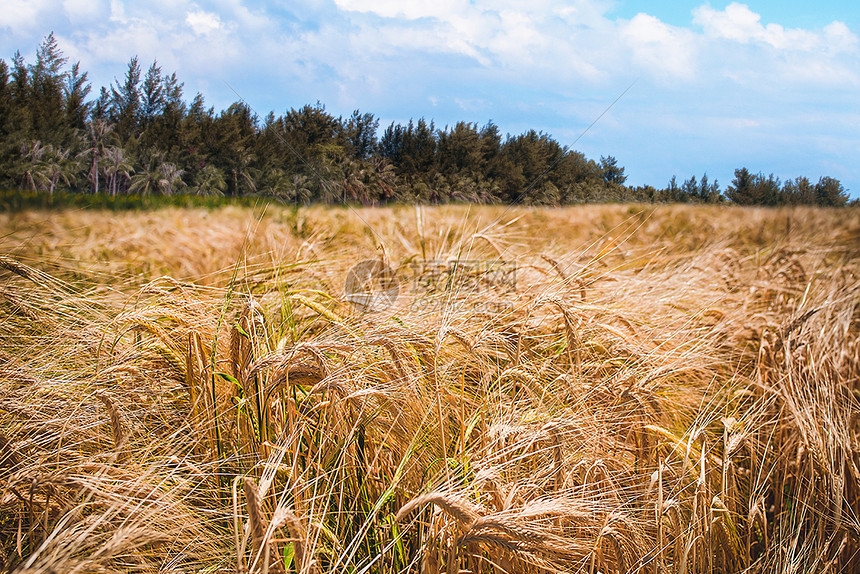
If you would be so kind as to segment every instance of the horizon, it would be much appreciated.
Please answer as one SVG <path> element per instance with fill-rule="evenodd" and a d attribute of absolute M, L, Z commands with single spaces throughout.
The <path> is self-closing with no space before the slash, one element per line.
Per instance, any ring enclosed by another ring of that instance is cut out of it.
<path fill-rule="evenodd" d="M 130 58 L 138 56 L 143 69 L 156 59 L 165 73 L 176 72 L 189 102 L 198 91 L 217 112 L 242 99 L 261 118 L 320 101 L 332 115 L 347 117 L 356 109 L 374 114 L 384 127 L 423 117 L 440 128 L 462 121 L 484 125 L 492 120 L 503 134 L 517 135 L 534 128 L 594 160 L 612 155 L 625 170 L 628 185 L 665 186 L 673 175 L 680 181 L 706 174 L 725 190 L 739 167 L 786 179 L 829 176 L 839 180 L 852 198 L 860 198 L 860 179 L 853 165 L 860 153 L 860 116 L 855 107 L 860 79 L 858 16 L 847 2 L 799 3 L 752 2 L 744 3 L 650 3 L 645 11 L 637 3 L 588 0 L 569 2 L 508 3 L 499 8 L 452 0 L 434 4 L 355 0 L 300 1 L 288 6 L 241 2 L 184 2 L 136 6 L 117 1 L 93 3 L 50 0 L 36 3 L 14 0 L 0 18 L 2 58 L 8 61 L 17 49 L 31 63 L 37 47 L 52 30 L 70 64 L 80 60 L 97 96 L 98 89 L 122 78 Z M 606 110 L 605 114 L 580 140 L 576 139 Z M 632 87 L 611 109 L 607 109 L 632 83 Z"/>

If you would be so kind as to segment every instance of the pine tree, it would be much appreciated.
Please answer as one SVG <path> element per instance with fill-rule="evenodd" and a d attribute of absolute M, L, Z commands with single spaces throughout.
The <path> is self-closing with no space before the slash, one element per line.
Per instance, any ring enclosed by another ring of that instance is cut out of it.
<path fill-rule="evenodd" d="M 475 183 L 482 178 L 485 171 L 484 159 L 480 136 L 476 124 L 465 122 L 458 122 L 453 128 L 443 130 L 438 133 L 438 164 L 439 172 L 447 177 L 458 176 L 470 179 Z"/>
<path fill-rule="evenodd" d="M 15 162 L 18 157 L 16 146 L 12 143 L 11 135 L 14 131 L 14 126 L 12 115 L 15 105 L 10 84 L 9 69 L 8 64 L 0 58 L 0 186 L 11 187 L 13 180 L 11 173 Z"/>
<path fill-rule="evenodd" d="M 121 145 L 125 145 L 130 139 L 137 136 L 139 114 L 141 102 L 141 96 L 139 87 L 141 70 L 136 55 L 129 62 L 127 71 L 122 84 L 112 85 L 110 92 L 110 106 L 109 119 L 116 125 L 115 130 Z"/>
<path fill-rule="evenodd" d="M 91 118 L 108 121 L 111 108 L 111 96 L 107 89 L 103 85 L 100 89 L 99 96 L 94 103 L 92 109 Z"/>
<path fill-rule="evenodd" d="M 51 32 L 38 48 L 35 64 L 30 67 L 30 98 L 29 105 L 31 121 L 30 137 L 59 146 L 70 138 L 70 131 L 65 124 L 65 117 L 64 87 L 66 75 L 62 70 L 67 60 L 63 55 L 53 34 Z"/>
<path fill-rule="evenodd" d="M 257 188 L 256 181 L 258 175 L 255 166 L 257 158 L 254 152 L 254 145 L 258 133 L 257 118 L 245 103 L 235 103 L 213 120 L 211 127 L 211 133 L 204 136 L 212 147 L 211 162 L 227 175 L 229 196 L 255 192 Z"/>
<path fill-rule="evenodd" d="M 369 113 L 362 114 L 359 110 L 355 110 L 345 126 L 345 136 L 348 153 L 354 158 L 361 160 L 368 160 L 376 152 L 377 142 L 377 138 L 376 134 L 379 126 L 379 120 Z"/>
<path fill-rule="evenodd" d="M 750 173 L 746 167 L 734 170 L 735 176 L 731 184 L 726 191 L 726 195 L 729 200 L 740 205 L 751 205 L 756 203 L 756 176 Z"/>
<path fill-rule="evenodd" d="M 848 201 L 848 196 L 841 183 L 837 180 L 827 176 L 820 178 L 815 187 L 817 200 L 817 204 L 821 206 L 833 207 L 844 206 Z"/>
<path fill-rule="evenodd" d="M 721 196 L 718 180 L 714 180 L 712 184 L 709 183 L 707 173 L 704 173 L 699 185 L 698 196 L 699 200 L 704 203 L 719 203 Z"/>
<path fill-rule="evenodd" d="M 601 156 L 600 161 L 600 165 L 603 172 L 603 178 L 606 183 L 615 183 L 621 185 L 623 185 L 627 178 L 624 174 L 624 167 L 618 166 L 616 158 L 609 156 L 605 157 Z"/>
<path fill-rule="evenodd" d="M 784 184 L 782 192 L 782 196 L 783 202 L 792 205 L 815 205 L 817 202 L 817 193 L 815 187 L 807 177 L 797 177 L 793 180 L 787 180 Z"/>
<path fill-rule="evenodd" d="M 64 88 L 65 120 L 67 126 L 76 131 L 85 130 L 92 106 L 92 103 L 85 100 L 93 87 L 88 83 L 88 74 L 80 71 L 80 62 L 76 62 L 72 67 L 71 71 L 66 75 Z"/>
<path fill-rule="evenodd" d="M 155 60 L 147 71 L 140 88 L 140 100 L 139 115 L 141 127 L 145 130 L 152 122 L 156 116 L 162 112 L 165 102 L 165 98 L 163 80 L 161 74 L 161 68 Z"/>
<path fill-rule="evenodd" d="M 31 116 L 31 105 L 32 101 L 29 69 L 19 51 L 13 55 L 8 88 L 11 108 L 7 120 L 7 124 L 11 141 L 15 147 L 19 147 L 22 140 L 33 139 Z"/>
<path fill-rule="evenodd" d="M 690 179 L 686 180 L 681 187 L 681 192 L 684 194 L 686 203 L 700 200 L 699 193 L 700 189 L 699 184 L 695 175 L 692 175 Z"/>

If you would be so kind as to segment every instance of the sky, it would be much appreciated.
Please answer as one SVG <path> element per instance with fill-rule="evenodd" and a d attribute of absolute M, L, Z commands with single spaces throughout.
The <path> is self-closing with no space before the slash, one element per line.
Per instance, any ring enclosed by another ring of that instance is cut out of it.
<path fill-rule="evenodd" d="M 829 176 L 839 179 L 852 197 L 860 197 L 860 10 L 854 0 L 711 2 L 676 0 L 627 1 L 623 0 L 296 0 L 272 2 L 241 0 L 127 2 L 120 0 L 5 0 L 0 16 L 0 57 L 9 61 L 17 49 L 30 64 L 43 38 L 52 30 L 69 62 L 80 61 L 96 91 L 123 77 L 130 57 L 138 55 L 144 68 L 156 59 L 165 73 L 177 72 L 188 101 L 199 91 L 218 112 L 241 98 L 261 117 L 320 101 L 336 117 L 359 109 L 379 117 L 381 127 L 423 117 L 440 128 L 465 120 L 482 126 L 491 121 L 509 135 L 536 129 L 595 160 L 611 154 L 626 170 L 627 184 L 663 187 L 674 174 L 680 181 L 704 174 L 726 187 L 739 167 L 785 179 Z"/>

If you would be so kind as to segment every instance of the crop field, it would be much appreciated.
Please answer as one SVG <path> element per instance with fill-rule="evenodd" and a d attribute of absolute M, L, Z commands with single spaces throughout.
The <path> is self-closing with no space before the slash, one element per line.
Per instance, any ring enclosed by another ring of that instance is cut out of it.
<path fill-rule="evenodd" d="M 604 205 L 549 209 L 483 207 L 292 208 L 272 207 L 170 208 L 147 211 L 35 210 L 0 214 L 0 570 L 17 572 L 544 573 L 851 572 L 860 564 L 860 209 Z"/>

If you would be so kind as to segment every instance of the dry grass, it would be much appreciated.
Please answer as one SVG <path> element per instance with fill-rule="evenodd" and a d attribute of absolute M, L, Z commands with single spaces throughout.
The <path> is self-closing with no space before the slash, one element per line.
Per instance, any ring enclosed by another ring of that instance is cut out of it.
<path fill-rule="evenodd" d="M 14 572 L 472 572 L 840 572 L 860 570 L 860 213 L 854 211 L 611 206 L 542 210 L 450 207 L 434 208 L 257 210 L 167 210 L 141 213 L 37 212 L 0 216 L 0 564 Z M 435 260 L 501 260 L 517 264 L 516 290 L 494 287 L 481 275 L 426 293 L 408 278 L 415 264 Z M 341 289 L 350 266 L 366 258 L 390 264 L 402 282 L 396 306 L 369 313 L 350 305 Z"/>

